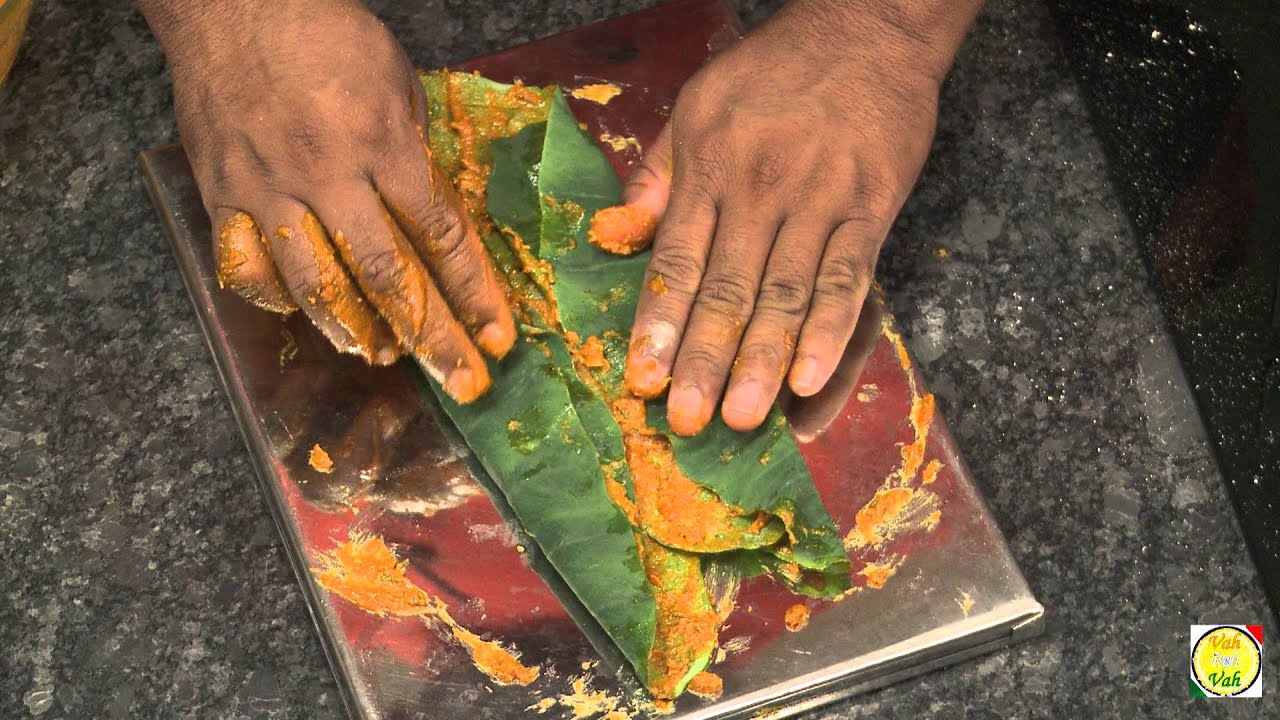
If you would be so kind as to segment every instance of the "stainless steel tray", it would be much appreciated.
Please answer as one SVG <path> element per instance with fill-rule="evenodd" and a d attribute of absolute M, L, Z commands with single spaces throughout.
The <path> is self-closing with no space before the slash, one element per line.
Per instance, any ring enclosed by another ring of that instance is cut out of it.
<path fill-rule="evenodd" d="M 575 708 L 643 715 L 644 699 L 609 643 L 487 488 L 489 482 L 432 402 L 421 393 L 410 365 L 375 369 L 331 351 L 300 317 L 282 321 L 219 289 L 214 278 L 209 225 L 182 149 L 168 145 L 142 153 L 143 169 L 228 395 L 351 714 L 358 718 L 507 718 L 525 714 L 573 718 Z M 724 694 L 714 701 L 686 695 L 676 704 L 675 718 L 781 717 L 1002 647 L 1040 632 L 1043 608 L 1034 600 L 939 416 L 927 428 L 922 467 L 934 464 L 935 476 L 903 473 L 904 448 L 921 441 L 909 418 L 914 402 L 927 393 L 888 321 L 872 306 L 851 349 L 840 386 L 807 407 L 798 405 L 793 419 L 807 430 L 801 448 L 832 516 L 849 536 L 857 590 L 839 603 L 805 601 L 812 620 L 797 633 L 784 629 L 785 610 L 801 601 L 763 578 L 742 583 L 735 612 L 720 635 L 725 651 L 713 670 L 724 677 Z M 612 80 L 625 89 L 620 103 L 576 108 L 592 129 L 652 138 L 681 83 L 716 43 L 734 34 L 738 22 L 723 3 L 699 0 L 660 7 L 463 64 L 504 80 L 519 72 L 532 83 Z M 540 677 L 527 687 L 497 685 L 476 669 L 469 656 L 442 628 L 416 619 L 374 616 L 321 588 L 313 573 L 317 555 L 349 539 L 352 532 L 380 537 L 405 560 L 410 580 L 443 601 L 461 626 L 520 650 L 522 661 L 540 667 Z M 914 500 L 868 545 L 856 529 L 858 514 L 891 486 L 905 488 Z M 318 443 L 332 455 L 335 469 L 324 475 L 309 465 L 308 450 Z M 635 158 L 625 150 L 611 156 L 623 174 Z M 698 48 L 674 63 L 660 49 Z"/>

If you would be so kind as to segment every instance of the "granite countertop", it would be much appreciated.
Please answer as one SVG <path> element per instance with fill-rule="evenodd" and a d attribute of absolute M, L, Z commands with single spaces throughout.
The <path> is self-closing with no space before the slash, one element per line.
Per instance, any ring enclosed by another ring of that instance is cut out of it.
<path fill-rule="evenodd" d="M 0 522 L 0 717 L 340 717 L 341 702 L 160 226 L 144 192 L 136 161 L 138 150 L 176 137 L 164 60 L 141 18 L 128 2 L 78 3 L 48 0 L 36 4 L 27 44 L 0 106 Z M 1177 717 L 1207 712 L 1187 699 L 1187 625 L 1202 622 L 1273 623 L 1167 332 L 1137 241 L 1111 182 L 1078 86 L 1060 58 L 1049 14 L 1039 2 L 992 2 L 979 20 L 945 92 L 935 152 L 882 257 L 882 280 L 910 345 L 1029 583 L 1049 612 L 1043 638 L 816 712 L 815 717 Z M 646 2 L 474 3 L 376 3 L 418 64 L 435 66 L 634 9 Z M 1261 700 L 1213 704 L 1214 715 L 1245 718 L 1280 715 L 1276 691 Z M 759 20 L 769 4 L 741 3 L 743 16 Z M 1273 652 L 1264 669 L 1269 689 L 1279 676 Z"/>

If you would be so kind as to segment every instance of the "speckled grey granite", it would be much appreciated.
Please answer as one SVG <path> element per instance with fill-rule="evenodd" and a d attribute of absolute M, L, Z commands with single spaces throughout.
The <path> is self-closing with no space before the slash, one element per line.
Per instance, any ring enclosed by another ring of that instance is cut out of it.
<path fill-rule="evenodd" d="M 163 59 L 140 17 L 124 2 L 83 3 L 38 1 L 26 50 L 0 105 L 0 563 L 0 717 L 338 717 L 341 703 L 163 236 L 138 178 L 136 152 L 175 136 Z M 1050 613 L 1044 638 L 820 711 L 823 718 L 1096 717 L 1280 717 L 1276 651 L 1268 656 L 1264 701 L 1196 703 L 1187 700 L 1186 633 L 1193 622 L 1264 622 L 1275 633 L 1163 326 L 1138 248 L 1110 185 L 1077 88 L 1057 59 L 1045 12 L 1033 2 L 995 2 L 982 17 L 946 91 L 936 152 L 885 253 L 881 269 L 893 308 L 1028 580 Z M 509 2 L 380 3 L 417 63 L 437 65 L 623 12 L 645 2 Z M 768 4 L 743 3 L 745 16 L 763 18 Z"/>

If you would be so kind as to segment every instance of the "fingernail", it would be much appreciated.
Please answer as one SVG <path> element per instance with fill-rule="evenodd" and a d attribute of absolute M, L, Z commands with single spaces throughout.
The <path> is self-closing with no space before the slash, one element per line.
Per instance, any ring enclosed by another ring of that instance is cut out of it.
<path fill-rule="evenodd" d="M 495 320 L 485 325 L 477 335 L 476 342 L 483 351 L 491 357 L 500 359 L 510 350 L 514 342 L 514 328 L 505 326 Z"/>
<path fill-rule="evenodd" d="M 670 323 L 663 321 L 656 321 L 634 329 L 629 349 L 626 369 L 624 379 L 629 389 L 636 394 L 647 398 L 659 396 L 666 388 L 670 381 L 670 358 L 664 359 L 664 355 L 673 357 L 677 336 L 676 328 Z"/>
<path fill-rule="evenodd" d="M 634 394 L 645 399 L 651 399 L 661 394 L 666 388 L 671 378 L 660 371 L 657 360 L 651 357 L 642 357 L 637 359 L 631 356 L 628 360 L 624 373 L 624 381 L 626 388 Z"/>
<path fill-rule="evenodd" d="M 679 435 L 688 436 L 696 434 L 706 425 L 710 415 L 705 398 L 701 391 L 695 385 L 684 385 L 672 390 L 668 399 L 668 421 L 672 431 Z"/>
<path fill-rule="evenodd" d="M 487 372 L 478 373 L 466 368 L 458 368 L 450 374 L 445 384 L 445 389 L 449 396 L 458 402 L 464 404 L 470 403 L 482 395 L 488 389 L 490 382 Z"/>
<path fill-rule="evenodd" d="M 394 364 L 399 358 L 401 354 L 400 350 L 397 346 L 389 345 L 384 345 L 374 351 L 373 365 L 385 366 Z"/>
<path fill-rule="evenodd" d="M 658 363 L 650 335 L 645 332 L 634 335 L 629 348 L 624 373 L 624 384 L 629 391 L 643 398 L 649 399 L 660 394 L 665 385 Z"/>
<path fill-rule="evenodd" d="M 820 368 L 818 362 L 809 355 L 798 360 L 792 369 L 790 381 L 792 388 L 798 395 L 809 396 L 816 393 L 820 388 Z"/>
<path fill-rule="evenodd" d="M 736 429 L 740 429 L 755 426 L 763 415 L 762 408 L 764 401 L 763 387 L 759 381 L 751 379 L 735 384 L 726 395 L 723 408 L 726 422 Z"/>

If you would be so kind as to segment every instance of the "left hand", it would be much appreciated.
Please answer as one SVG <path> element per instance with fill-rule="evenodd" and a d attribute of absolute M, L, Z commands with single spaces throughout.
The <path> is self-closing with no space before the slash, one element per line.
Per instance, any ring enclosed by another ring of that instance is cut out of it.
<path fill-rule="evenodd" d="M 750 430 L 762 422 L 786 378 L 796 395 L 813 396 L 829 381 L 851 337 L 873 276 L 879 249 L 925 162 L 934 131 L 939 86 L 978 3 L 963 1 L 967 14 L 936 10 L 950 18 L 936 36 L 922 28 L 904 28 L 901 5 L 928 6 L 932 1 L 823 3 L 796 0 L 745 39 L 716 57 L 684 86 L 665 129 L 629 180 L 624 198 L 661 218 L 635 321 L 627 370 L 629 389 L 645 397 L 658 396 L 669 383 L 668 414 L 672 431 L 691 436 L 707 426 L 723 393 L 722 418 L 733 429 Z"/>

